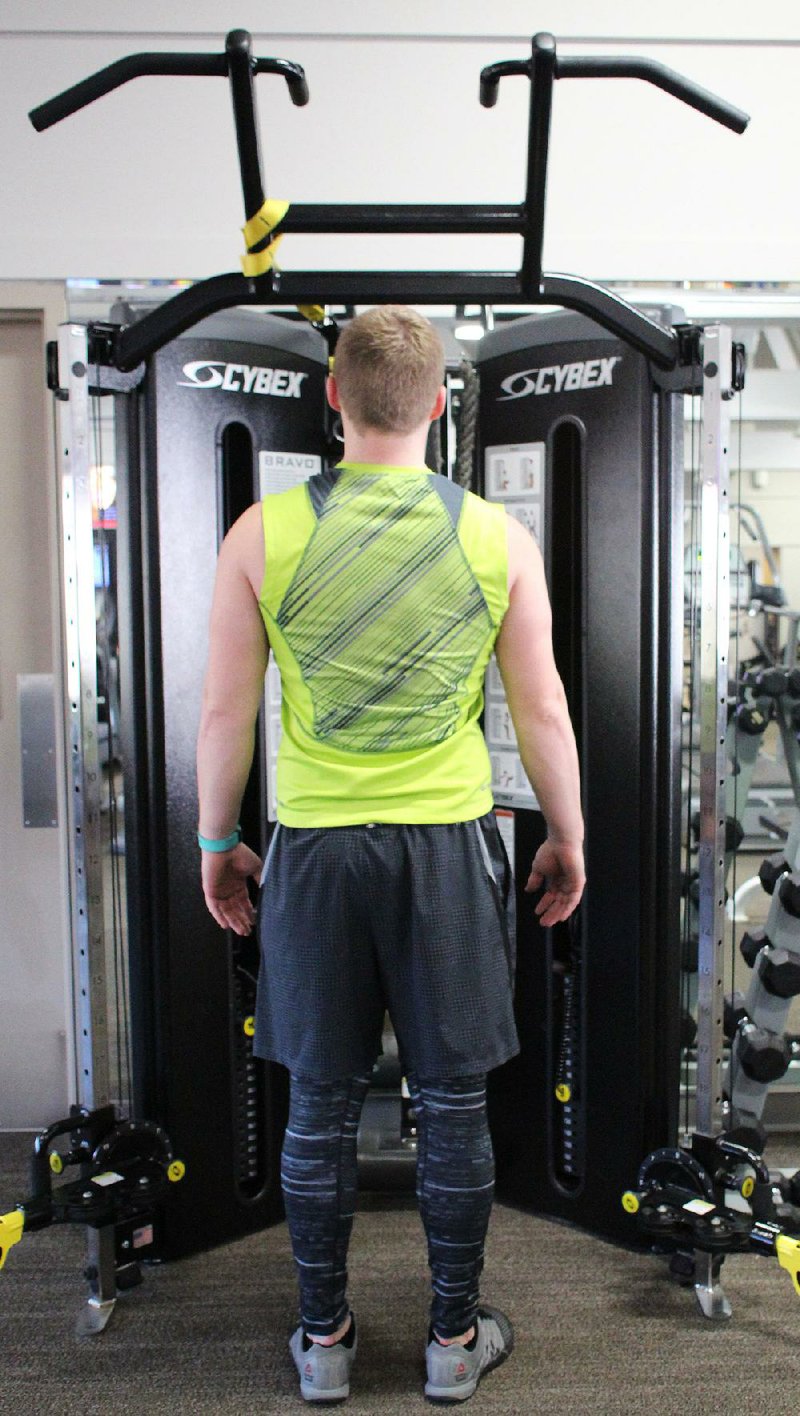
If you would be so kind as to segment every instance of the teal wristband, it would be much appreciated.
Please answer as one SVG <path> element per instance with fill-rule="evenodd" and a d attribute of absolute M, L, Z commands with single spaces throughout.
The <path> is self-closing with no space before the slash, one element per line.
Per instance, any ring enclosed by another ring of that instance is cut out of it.
<path fill-rule="evenodd" d="M 241 826 L 237 825 L 234 831 L 225 838 L 214 839 L 205 837 L 198 832 L 197 840 L 201 849 L 213 853 L 220 853 L 231 850 L 241 842 Z"/>

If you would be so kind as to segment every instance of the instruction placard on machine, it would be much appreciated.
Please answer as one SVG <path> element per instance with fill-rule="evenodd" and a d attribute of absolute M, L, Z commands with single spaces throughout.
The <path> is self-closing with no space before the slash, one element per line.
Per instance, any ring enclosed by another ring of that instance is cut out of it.
<path fill-rule="evenodd" d="M 259 451 L 259 492 L 261 498 L 286 491 L 304 482 L 322 470 L 321 457 L 313 454 L 267 451 Z M 280 673 L 271 652 L 265 682 L 264 742 L 267 771 L 267 816 L 270 821 L 277 821 L 276 785 L 277 781 L 277 758 L 282 729 L 281 718 L 282 693 Z"/>
<path fill-rule="evenodd" d="M 523 524 L 541 547 L 543 543 L 545 508 L 545 443 L 532 443 L 492 446 L 485 449 L 485 494 L 487 500 L 503 503 L 509 513 Z M 484 730 L 491 762 L 493 796 L 497 805 L 536 809 L 537 802 L 522 765 L 512 721 L 496 660 L 492 656 L 485 679 L 485 709 Z"/>

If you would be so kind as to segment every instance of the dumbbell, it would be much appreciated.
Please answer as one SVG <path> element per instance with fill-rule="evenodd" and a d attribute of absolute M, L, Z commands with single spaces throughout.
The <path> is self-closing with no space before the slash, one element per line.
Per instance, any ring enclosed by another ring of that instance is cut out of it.
<path fill-rule="evenodd" d="M 800 994 L 800 956 L 781 948 L 770 947 L 762 953 L 758 963 L 758 973 L 765 990 L 772 995 L 787 1000 Z"/>
<path fill-rule="evenodd" d="M 764 733 L 768 725 L 768 718 L 758 707 L 745 703 L 739 703 L 734 710 L 733 716 L 738 730 L 749 736 L 758 736 Z"/>
<path fill-rule="evenodd" d="M 759 929 L 752 931 L 745 931 L 740 941 L 740 951 L 748 967 L 753 968 L 757 957 L 763 947 L 770 942 L 764 929 Z"/>
<path fill-rule="evenodd" d="M 724 1034 L 730 1041 L 735 1036 L 738 1026 L 742 1019 L 747 1016 L 744 994 L 737 990 L 724 998 L 723 1027 Z"/>
<path fill-rule="evenodd" d="M 700 895 L 700 884 L 698 872 L 693 872 L 688 879 L 687 891 L 689 899 L 695 907 L 699 907 Z M 741 830 L 739 823 L 728 818 L 729 823 Z M 727 905 L 729 896 L 727 888 L 724 889 L 724 900 Z"/>
<path fill-rule="evenodd" d="M 790 870 L 789 864 L 782 852 L 776 852 L 763 860 L 758 873 L 763 888 L 770 896 L 774 894 L 775 887 L 781 876 Z"/>
<path fill-rule="evenodd" d="M 745 676 L 745 684 L 758 696 L 777 698 L 786 693 L 788 689 L 788 675 L 785 668 L 770 666 L 754 671 L 749 671 Z"/>
<path fill-rule="evenodd" d="M 786 1179 L 786 1198 L 795 1205 L 800 1206 L 800 1170 Z"/>
<path fill-rule="evenodd" d="M 788 914 L 795 918 L 800 919 L 800 873 L 793 872 L 782 880 L 779 889 L 779 896 L 781 903 Z"/>
<path fill-rule="evenodd" d="M 752 1080 L 762 1083 L 769 1083 L 782 1077 L 788 1068 L 792 1055 L 791 1043 L 785 1035 L 774 1033 L 759 1027 L 748 1019 L 744 1019 L 739 1025 L 737 1036 L 738 1043 L 737 1056 L 744 1072 Z"/>

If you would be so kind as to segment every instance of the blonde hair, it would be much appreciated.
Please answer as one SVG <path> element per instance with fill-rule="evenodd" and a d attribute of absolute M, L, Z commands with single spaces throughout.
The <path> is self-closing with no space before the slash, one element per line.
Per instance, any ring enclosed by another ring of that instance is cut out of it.
<path fill-rule="evenodd" d="M 440 336 L 428 320 L 409 307 L 398 305 L 383 305 L 357 316 L 345 327 L 337 343 L 333 372 L 341 404 L 358 430 L 371 429 L 400 434 L 410 433 L 431 413 L 444 376 L 444 350 Z"/>

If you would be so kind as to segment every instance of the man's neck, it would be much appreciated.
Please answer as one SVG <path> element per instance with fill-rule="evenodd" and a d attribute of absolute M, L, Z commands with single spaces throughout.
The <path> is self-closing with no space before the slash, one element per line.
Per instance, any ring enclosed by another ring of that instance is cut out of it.
<path fill-rule="evenodd" d="M 408 436 L 382 433 L 376 430 L 366 430 L 360 433 L 350 429 L 345 439 L 343 461 L 385 466 L 408 467 L 425 467 L 426 436 L 421 438 L 417 430 Z"/>

